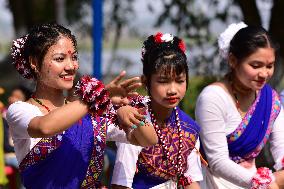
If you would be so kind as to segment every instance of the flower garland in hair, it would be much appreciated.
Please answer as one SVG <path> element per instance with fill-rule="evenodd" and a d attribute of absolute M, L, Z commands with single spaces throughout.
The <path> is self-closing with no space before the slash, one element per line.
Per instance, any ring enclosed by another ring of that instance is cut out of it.
<path fill-rule="evenodd" d="M 219 38 L 218 39 L 219 52 L 222 58 L 227 59 L 228 57 L 229 50 L 230 46 L 230 43 L 232 39 L 239 30 L 248 26 L 243 22 L 241 22 L 236 24 L 237 23 L 230 24 L 224 32 L 220 34 Z"/>
<path fill-rule="evenodd" d="M 24 54 L 24 46 L 26 41 L 28 37 L 28 35 L 26 35 L 22 37 L 15 40 L 13 40 L 13 44 L 11 50 L 11 54 L 13 61 L 12 63 L 20 74 L 25 78 L 27 79 L 31 79 L 34 78 L 34 75 L 32 71 L 28 61 L 25 59 Z"/>
<path fill-rule="evenodd" d="M 108 91 L 105 88 L 103 83 L 95 78 L 93 78 L 89 76 L 83 76 L 80 80 L 75 87 L 76 89 L 75 93 L 79 95 L 81 97 L 82 101 L 86 103 L 89 107 L 91 113 L 97 116 L 101 116 L 105 113 L 110 111 L 111 109 L 111 104 Z"/>
<path fill-rule="evenodd" d="M 262 167 L 257 169 L 257 173 L 255 175 L 252 179 L 251 184 L 251 188 L 249 189 L 268 189 L 270 184 L 275 180 L 275 178 L 272 172 L 272 171 L 265 167 Z"/>
<path fill-rule="evenodd" d="M 186 50 L 186 46 L 184 42 L 184 41 L 178 38 L 173 36 L 172 34 L 166 33 L 164 34 L 160 32 L 157 32 L 155 35 L 151 36 L 145 41 L 141 51 L 142 59 L 144 59 L 144 56 L 149 49 L 157 49 L 165 47 L 170 48 L 176 48 L 180 50 L 181 50 L 184 54 Z M 147 42 L 150 44 L 146 45 L 145 46 L 145 42 Z M 149 40 L 151 40 L 152 39 L 151 43 Z"/>

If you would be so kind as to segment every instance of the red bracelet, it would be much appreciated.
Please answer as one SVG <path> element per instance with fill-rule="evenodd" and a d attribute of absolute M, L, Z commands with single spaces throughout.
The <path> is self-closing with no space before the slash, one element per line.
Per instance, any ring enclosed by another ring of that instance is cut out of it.
<path fill-rule="evenodd" d="M 76 92 L 83 102 L 87 104 L 91 113 L 96 115 L 98 116 L 102 116 L 102 115 L 110 110 L 111 106 L 109 95 L 108 91 L 104 88 L 104 84 L 100 81 L 95 78 L 91 78 L 90 76 L 83 76 L 80 80 L 75 87 L 76 88 Z"/>
<path fill-rule="evenodd" d="M 275 180 L 275 178 L 271 170 L 265 167 L 262 167 L 257 169 L 257 172 L 252 179 L 251 184 L 251 189 L 268 189 L 270 184 Z"/>

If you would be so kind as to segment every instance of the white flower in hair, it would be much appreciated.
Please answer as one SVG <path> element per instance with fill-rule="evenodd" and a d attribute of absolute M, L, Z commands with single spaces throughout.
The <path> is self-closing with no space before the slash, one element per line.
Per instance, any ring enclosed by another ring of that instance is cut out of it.
<path fill-rule="evenodd" d="M 218 39 L 219 52 L 222 58 L 226 59 L 228 58 L 228 54 L 230 45 L 230 43 L 235 34 L 241 29 L 247 27 L 247 25 L 243 22 L 241 22 L 236 24 L 237 23 L 230 24 L 224 32 L 220 34 L 219 38 Z"/>
<path fill-rule="evenodd" d="M 163 34 L 161 38 L 163 40 L 161 41 L 168 42 L 172 41 L 174 37 L 173 36 L 172 34 L 166 33 L 167 34 Z"/>

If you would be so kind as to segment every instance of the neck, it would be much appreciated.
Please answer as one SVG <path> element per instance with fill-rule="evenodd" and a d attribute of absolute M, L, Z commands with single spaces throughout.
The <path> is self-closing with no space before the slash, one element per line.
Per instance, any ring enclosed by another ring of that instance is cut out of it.
<path fill-rule="evenodd" d="M 155 119 L 156 119 L 158 123 L 165 123 L 166 119 L 169 118 L 173 110 L 173 108 L 167 108 L 160 105 L 153 100 L 151 100 L 150 104 L 153 112 L 151 113 L 154 113 L 155 117 Z M 159 125 L 160 127 L 160 124 Z"/>
<path fill-rule="evenodd" d="M 255 91 L 250 88 L 249 88 L 242 83 L 233 73 L 229 75 L 228 76 L 228 81 L 231 87 L 233 93 L 241 96 L 250 96 L 255 94 Z"/>
<path fill-rule="evenodd" d="M 64 103 L 64 99 L 65 99 L 63 94 L 63 90 L 52 88 L 45 85 L 39 83 L 36 87 L 36 90 L 34 94 L 36 97 L 37 98 L 43 101 L 48 106 L 52 106 L 59 107 L 63 105 Z"/>

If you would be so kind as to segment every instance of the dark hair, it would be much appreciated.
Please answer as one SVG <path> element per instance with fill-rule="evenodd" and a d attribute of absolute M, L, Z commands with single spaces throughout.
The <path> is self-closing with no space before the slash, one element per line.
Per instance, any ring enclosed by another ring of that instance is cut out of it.
<path fill-rule="evenodd" d="M 255 52 L 260 48 L 264 48 L 269 47 L 275 49 L 275 55 L 278 49 L 278 45 L 275 44 L 265 29 L 261 27 L 251 26 L 247 26 L 247 27 L 240 29 L 235 35 L 232 39 L 230 43 L 229 53 L 231 53 L 236 57 L 239 62 L 243 60 Z"/>
<path fill-rule="evenodd" d="M 181 74 L 181 73 L 185 72 L 186 76 L 186 87 L 188 84 L 188 70 L 187 58 L 184 52 L 185 50 L 184 44 L 182 40 L 178 37 L 174 36 L 172 41 L 166 42 L 159 42 L 155 41 L 155 36 L 151 35 L 144 41 L 142 51 L 142 58 L 141 60 L 143 64 L 143 74 L 147 80 L 146 86 L 150 89 L 150 83 L 151 75 L 156 73 L 159 71 L 163 71 L 167 74 L 171 74 L 173 71 L 177 75 Z"/>
<path fill-rule="evenodd" d="M 29 62 L 29 58 L 30 56 L 36 59 L 40 67 L 41 67 L 43 59 L 49 48 L 57 42 L 60 38 L 62 36 L 66 37 L 72 40 L 75 49 L 77 49 L 77 42 L 75 36 L 73 35 L 72 34 L 70 30 L 60 25 L 54 23 L 50 23 L 48 24 L 44 24 L 33 27 L 30 31 L 24 46 L 24 57 L 27 62 Z M 35 75 L 34 71 L 30 68 L 32 73 Z"/>

